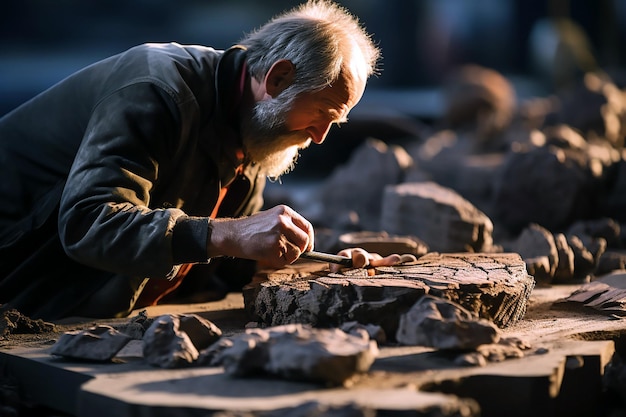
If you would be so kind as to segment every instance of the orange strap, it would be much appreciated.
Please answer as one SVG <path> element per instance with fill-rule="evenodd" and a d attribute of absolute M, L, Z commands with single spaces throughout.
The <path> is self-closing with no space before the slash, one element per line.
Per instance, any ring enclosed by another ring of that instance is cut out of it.
<path fill-rule="evenodd" d="M 210 214 L 210 218 L 214 219 L 216 218 L 221 204 L 228 190 L 228 187 L 224 187 L 220 189 L 220 191 L 216 204 L 213 209 L 212 213 Z"/>
<path fill-rule="evenodd" d="M 144 287 L 135 305 L 135 308 L 141 308 L 147 306 L 155 306 L 162 298 L 171 293 L 179 287 L 184 278 L 194 264 L 183 264 L 176 275 L 172 280 L 156 279 L 150 279 Z M 228 187 L 222 187 L 220 190 L 217 201 L 210 216 L 212 219 L 216 218 L 220 206 L 228 190 Z M 237 168 L 237 172 L 239 173 L 243 171 L 242 166 Z"/>

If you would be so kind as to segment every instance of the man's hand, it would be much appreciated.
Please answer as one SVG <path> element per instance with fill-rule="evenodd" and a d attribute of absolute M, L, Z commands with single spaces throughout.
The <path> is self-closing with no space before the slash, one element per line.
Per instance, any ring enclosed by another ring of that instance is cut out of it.
<path fill-rule="evenodd" d="M 280 205 L 247 217 L 232 219 L 216 219 L 211 221 L 211 237 L 207 249 L 209 257 L 222 256 L 229 256 L 262 261 L 270 267 L 279 268 L 292 263 L 298 258 L 302 252 L 312 250 L 314 243 L 314 231 L 312 225 L 303 217 L 286 205 Z"/>
<path fill-rule="evenodd" d="M 404 255 L 394 254 L 384 257 L 376 253 L 370 253 L 361 248 L 349 248 L 338 252 L 338 255 L 342 256 L 351 257 L 353 264 L 353 268 L 360 268 L 382 266 L 390 266 L 416 259 L 413 255 Z M 338 272 L 340 269 L 345 268 L 340 265 L 334 264 L 329 265 L 331 272 Z M 412 259 L 408 259 L 408 257 L 412 257 Z"/>

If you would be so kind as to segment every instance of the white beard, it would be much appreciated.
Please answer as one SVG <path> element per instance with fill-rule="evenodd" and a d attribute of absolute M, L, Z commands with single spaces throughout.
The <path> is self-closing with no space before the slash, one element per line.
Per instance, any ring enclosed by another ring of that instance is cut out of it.
<path fill-rule="evenodd" d="M 293 170 L 299 154 L 299 150 L 308 147 L 311 141 L 308 135 L 304 132 L 289 132 L 285 125 L 286 116 L 291 107 L 291 99 L 280 97 L 259 102 L 254 106 L 250 120 L 244 124 L 242 128 L 244 152 L 247 159 L 251 162 L 258 163 L 261 167 L 263 174 L 271 178 L 277 178 Z"/>

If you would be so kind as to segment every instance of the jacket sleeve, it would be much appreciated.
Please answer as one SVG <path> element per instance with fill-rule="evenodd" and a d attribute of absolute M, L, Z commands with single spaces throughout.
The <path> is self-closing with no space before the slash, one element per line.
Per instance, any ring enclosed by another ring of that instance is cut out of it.
<path fill-rule="evenodd" d="M 176 271 L 173 258 L 172 241 L 177 225 L 184 225 L 181 229 L 195 231 L 184 235 L 198 240 L 190 246 L 204 247 L 204 259 L 190 259 L 189 262 L 206 260 L 206 235 L 208 227 L 207 218 L 191 218 L 179 209 L 150 209 L 151 191 L 182 144 L 180 116 L 173 99 L 152 83 L 141 82 L 119 89 L 104 99 L 94 108 L 81 145 L 77 154 L 61 198 L 59 218 L 59 234 L 66 253 L 77 261 L 95 268 L 131 276 L 168 277 Z"/>

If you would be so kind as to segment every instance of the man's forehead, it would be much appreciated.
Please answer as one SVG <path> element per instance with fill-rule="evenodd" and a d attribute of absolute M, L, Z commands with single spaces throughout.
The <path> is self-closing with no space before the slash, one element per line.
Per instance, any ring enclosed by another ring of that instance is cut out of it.
<path fill-rule="evenodd" d="M 335 107 L 342 107 L 341 111 L 348 110 L 355 106 L 360 99 L 364 89 L 360 84 L 354 77 L 348 76 L 342 72 L 338 78 L 327 88 L 319 92 L 322 99 L 334 103 Z M 344 110 L 343 107 L 347 108 Z"/>

